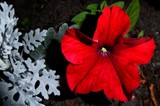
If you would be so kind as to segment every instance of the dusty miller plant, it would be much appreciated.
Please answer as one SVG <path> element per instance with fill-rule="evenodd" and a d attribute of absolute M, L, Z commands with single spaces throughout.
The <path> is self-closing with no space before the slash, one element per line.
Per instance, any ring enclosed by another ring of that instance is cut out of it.
<path fill-rule="evenodd" d="M 1 6 L 0 13 L 0 76 L 1 74 L 0 83 L 0 98 L 3 103 L 2 105 L 6 106 L 19 105 L 37 106 L 41 106 L 45 105 L 41 103 L 42 99 L 42 98 L 37 95 L 41 94 L 42 95 L 44 99 L 49 99 L 49 95 L 52 93 L 55 95 L 60 95 L 60 91 L 56 88 L 59 86 L 59 75 L 55 75 L 56 71 L 51 69 L 47 66 L 44 58 L 45 56 L 46 50 L 49 45 L 50 44 L 52 39 L 54 39 L 60 41 L 60 40 L 68 27 L 66 23 L 62 25 L 57 33 L 56 32 L 54 28 L 50 28 L 47 30 L 40 30 L 38 27 L 36 30 L 32 30 L 27 33 L 23 35 L 16 27 L 18 19 L 18 18 L 14 17 L 15 13 L 15 11 L 12 5 L 9 5 L 5 2 L 1 3 L 0 4 L 0 8 Z M 22 56 L 26 55 L 24 56 L 28 55 L 27 59 Z M 19 40 L 21 36 L 22 40 Z M 73 27 L 75 26 L 70 26 Z"/>

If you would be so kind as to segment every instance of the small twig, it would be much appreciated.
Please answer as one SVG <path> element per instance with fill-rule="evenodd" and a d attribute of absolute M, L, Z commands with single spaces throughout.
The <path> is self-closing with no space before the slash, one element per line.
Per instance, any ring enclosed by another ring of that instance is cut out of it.
<path fill-rule="evenodd" d="M 142 71 L 143 70 L 138 69 L 141 70 L 139 72 L 140 76 L 144 79 L 146 79 L 146 77 Z"/>
<path fill-rule="evenodd" d="M 152 83 L 149 87 L 150 91 L 150 95 L 152 100 L 154 104 L 154 106 L 160 106 L 155 96 L 154 91 L 154 85 Z"/>
<path fill-rule="evenodd" d="M 145 84 L 147 82 L 146 77 L 140 68 L 139 66 L 139 71 L 140 69 L 139 73 L 142 79 L 140 81 L 141 84 Z"/>
<path fill-rule="evenodd" d="M 144 84 L 148 81 L 144 80 L 140 80 L 141 85 L 142 84 Z"/>

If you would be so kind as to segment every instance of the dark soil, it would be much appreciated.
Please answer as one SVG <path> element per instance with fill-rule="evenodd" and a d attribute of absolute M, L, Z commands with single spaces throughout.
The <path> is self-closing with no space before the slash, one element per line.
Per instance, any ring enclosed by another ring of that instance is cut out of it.
<path fill-rule="evenodd" d="M 153 57 L 150 63 L 146 65 L 142 65 L 141 68 L 141 78 L 144 82 L 145 83 L 141 83 L 140 87 L 135 91 L 135 97 L 136 99 L 127 103 L 121 103 L 117 101 L 113 101 L 109 100 L 106 99 L 102 92 L 97 93 L 93 93 L 86 95 L 75 95 L 68 90 L 65 79 L 65 75 L 61 75 L 63 88 L 61 88 L 62 94 L 62 96 L 58 97 L 51 95 L 49 100 L 43 100 L 43 103 L 47 106 L 110 106 L 152 106 L 156 106 L 154 101 L 152 99 L 151 93 L 149 88 L 151 84 L 155 85 L 153 90 L 155 95 L 156 100 L 160 103 L 160 1 L 158 0 L 140 0 L 141 6 L 141 12 L 139 20 L 136 26 L 136 29 L 140 29 L 144 30 L 145 34 L 145 36 L 152 36 L 155 40 L 157 46 Z M 41 28 L 42 29 L 48 29 L 49 27 L 53 27 L 57 29 L 61 24 L 66 22 L 70 24 L 72 24 L 70 22 L 71 18 L 79 12 L 83 11 L 88 4 L 93 3 L 100 3 L 104 0 L 6 0 L 8 4 L 12 4 L 15 9 L 16 18 L 17 17 L 19 18 L 19 22 L 17 27 L 23 32 L 27 32 L 31 29 Z M 118 1 L 120 0 L 107 0 L 108 4 Z M 58 49 L 58 43 L 53 41 L 53 45 L 57 45 L 57 48 L 52 48 L 54 49 Z M 125 0 L 126 6 L 130 3 L 131 0 Z M 61 62 L 64 62 L 57 59 L 57 63 L 62 64 Z M 63 68 L 56 68 L 59 70 L 65 69 L 65 67 L 61 67 Z M 52 53 L 49 53 L 49 56 L 52 56 Z M 58 57 L 61 58 L 63 59 L 63 57 Z M 52 62 L 55 63 L 56 65 L 56 62 Z M 65 62 L 64 65 L 66 65 Z"/>

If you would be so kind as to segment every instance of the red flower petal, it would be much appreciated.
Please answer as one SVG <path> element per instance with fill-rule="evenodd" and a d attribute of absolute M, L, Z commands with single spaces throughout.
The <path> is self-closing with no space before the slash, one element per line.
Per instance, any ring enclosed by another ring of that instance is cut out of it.
<path fill-rule="evenodd" d="M 123 85 L 123 89 L 124 89 L 126 96 L 128 96 L 129 99 L 131 99 L 133 91 L 140 85 L 140 79 L 139 72 L 137 67 L 138 66 L 132 63 L 130 63 L 130 60 L 124 57 L 114 55 L 110 55 L 110 58 L 113 64 L 120 79 L 121 84 Z"/>
<path fill-rule="evenodd" d="M 91 92 L 91 91 L 96 92 L 101 90 L 105 90 L 104 91 L 107 97 L 118 100 L 127 101 L 127 99 L 123 91 L 119 76 L 114 68 L 113 64 L 112 64 L 107 55 L 104 57 L 99 55 L 98 61 L 97 58 L 90 57 L 90 60 L 88 57 L 88 61 L 87 61 L 83 64 L 76 66 L 78 65 L 74 65 L 70 64 L 67 69 L 67 78 L 68 84 L 71 90 L 77 93 L 84 94 Z"/>
<path fill-rule="evenodd" d="M 83 63 L 83 62 L 86 58 L 89 55 L 93 53 L 93 54 L 96 53 L 96 49 L 95 49 L 90 46 L 85 44 L 92 42 L 91 40 L 81 33 L 76 29 L 68 29 L 66 33 L 62 39 L 61 44 L 61 49 L 63 54 L 67 60 L 73 64 L 78 64 Z"/>
<path fill-rule="evenodd" d="M 149 38 L 139 38 L 141 39 L 130 38 L 124 39 L 123 43 L 120 43 L 114 47 L 113 54 L 114 54 L 128 58 L 130 61 L 131 62 L 139 65 L 142 64 L 147 64 L 150 60 L 152 57 L 154 52 L 155 46 L 154 40 L 148 37 Z"/>
<path fill-rule="evenodd" d="M 66 73 L 68 84 L 71 90 L 74 91 L 77 87 L 79 83 L 81 83 L 82 80 L 85 79 L 85 78 L 92 69 L 92 68 L 95 64 L 98 58 L 98 55 L 96 54 L 92 54 L 94 55 L 89 55 L 85 61 L 85 62 L 79 65 L 71 64 L 70 63 L 67 67 L 67 71 Z M 85 90 L 81 93 L 85 94 L 83 93 L 87 93 L 90 91 L 88 91 L 89 89 Z M 87 86 L 86 84 L 84 87 Z M 82 88 L 83 90 L 83 87 Z"/>
<path fill-rule="evenodd" d="M 98 40 L 106 42 L 106 37 L 108 34 L 108 30 L 109 26 L 110 22 L 109 24 L 110 18 L 110 13 L 111 15 L 110 10 L 110 8 L 108 7 L 104 7 L 102 15 L 99 17 L 96 30 L 93 37 L 94 40 Z"/>
<path fill-rule="evenodd" d="M 109 7 L 104 7 L 103 14 L 99 17 L 98 22 L 98 24 L 95 32 L 94 35 L 93 39 L 95 40 L 99 40 L 103 42 L 106 46 L 110 46 L 110 47 L 114 45 L 117 42 L 115 41 L 118 37 L 122 37 L 127 33 L 130 26 L 130 21 L 129 17 L 121 8 L 117 6 L 113 6 L 111 10 Z"/>

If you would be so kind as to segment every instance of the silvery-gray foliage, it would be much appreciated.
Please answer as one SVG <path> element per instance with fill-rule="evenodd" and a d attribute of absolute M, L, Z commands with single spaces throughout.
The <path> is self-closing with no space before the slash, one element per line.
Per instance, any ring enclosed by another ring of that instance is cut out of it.
<path fill-rule="evenodd" d="M 66 23 L 62 24 L 59 28 L 59 30 L 56 37 L 57 37 L 57 40 L 60 41 L 68 28 L 68 24 Z"/>
<path fill-rule="evenodd" d="M 0 70 L 7 70 L 5 69 L 9 68 L 7 64 L 1 59 L 0 60 Z"/>
<path fill-rule="evenodd" d="M 28 58 L 25 62 L 27 65 L 28 63 L 29 68 L 28 66 L 28 70 L 33 72 L 33 79 L 31 81 L 32 84 L 35 85 L 36 85 L 37 82 L 39 82 L 39 84 L 37 88 L 36 86 L 35 93 L 36 94 L 37 94 L 41 93 L 44 98 L 46 99 L 50 98 L 47 96 L 52 93 L 54 93 L 56 95 L 60 95 L 60 93 L 58 89 L 57 88 L 58 84 L 59 86 L 59 82 L 57 81 L 59 78 L 58 74 L 56 77 L 55 72 L 55 71 L 49 69 L 49 70 L 44 67 L 46 67 L 44 63 L 45 61 L 44 59 L 40 60 L 37 60 L 36 63 L 32 63 L 31 61 L 32 60 Z M 46 86 L 50 87 L 49 88 L 47 91 Z M 45 81 L 47 82 L 44 82 Z"/>
<path fill-rule="evenodd" d="M 17 105 L 23 104 L 21 105 L 26 105 L 28 104 L 30 106 L 44 106 L 40 103 L 39 103 L 41 100 L 42 99 L 37 96 L 36 96 L 34 92 L 35 92 L 34 88 L 32 84 L 31 82 L 30 84 L 30 79 L 29 77 L 23 78 L 22 79 L 20 75 L 12 74 L 14 73 L 4 72 L 4 73 L 8 78 L 9 76 L 10 83 L 7 83 L 3 81 L 1 82 L 0 83 L 1 87 L 0 85 L 1 92 L 0 95 L 1 93 L 1 98 L 5 98 L 7 97 L 6 101 L 4 102 L 6 103 L 2 105 L 6 106 Z M 14 98 L 16 97 L 17 99 L 15 100 Z"/>
<path fill-rule="evenodd" d="M 40 29 L 39 28 L 35 30 L 35 33 L 32 29 L 28 34 L 27 32 L 23 38 L 25 40 L 22 42 L 24 46 L 24 52 L 28 53 L 27 54 L 31 51 L 32 51 L 36 48 L 41 45 L 41 41 L 42 42 L 46 39 L 44 39 L 46 35 L 47 31 L 48 30 L 44 30 L 40 32 Z"/>
<path fill-rule="evenodd" d="M 53 93 L 56 95 L 60 95 L 60 93 L 58 89 L 57 90 L 57 86 L 59 86 L 59 81 L 58 83 L 59 76 L 57 75 L 55 75 L 55 71 L 46 68 L 45 63 L 44 65 L 45 60 L 37 60 L 37 61 L 33 63 L 29 57 L 28 59 L 24 61 L 24 64 L 27 66 L 25 72 L 18 74 L 14 72 L 12 73 L 5 71 L 4 73 L 9 79 L 10 83 L 3 82 L 5 81 L 0 82 L 0 86 L 1 92 L 0 94 L 2 99 L 3 98 L 8 97 L 8 99 L 6 100 L 4 105 L 8 106 L 10 103 L 17 104 L 29 104 L 32 106 L 43 105 L 38 103 L 42 100 L 37 95 L 41 93 L 42 95 L 45 99 L 49 99 L 48 95 L 52 93 Z M 14 97 L 17 93 L 19 95 L 18 100 L 14 100 Z M 37 82 L 41 83 L 36 88 L 35 86 Z M 21 65 L 15 65 L 14 68 L 19 69 L 21 68 L 17 67 L 19 68 L 16 67 Z M 46 89 L 46 86 L 48 86 L 48 89 Z M 28 101 L 27 103 L 25 102 Z"/>
<path fill-rule="evenodd" d="M 47 36 L 45 38 L 44 42 L 33 51 L 32 51 L 28 54 L 35 60 L 40 59 L 44 57 L 46 53 L 46 49 L 48 48 L 51 43 L 52 39 L 53 40 L 57 33 L 56 32 L 54 28 L 52 26 L 50 29 L 49 27 L 46 34 Z"/>
<path fill-rule="evenodd" d="M 19 105 L 38 106 L 42 106 L 44 105 L 40 103 L 42 99 L 37 95 L 41 93 L 42 95 L 45 99 L 49 99 L 49 94 L 54 93 L 54 95 L 60 95 L 60 91 L 56 88 L 59 86 L 59 80 L 58 82 L 59 76 L 55 75 L 55 71 L 46 66 L 44 58 L 39 59 L 39 58 L 32 61 L 30 55 L 26 55 L 28 56 L 27 60 L 23 58 L 24 53 L 28 53 L 35 50 L 36 49 L 40 46 L 41 46 L 46 36 L 47 30 L 44 30 L 40 31 L 40 29 L 32 30 L 28 33 L 25 34 L 23 40 L 21 41 L 18 39 L 24 34 L 20 33 L 16 27 L 18 19 L 14 17 L 15 12 L 13 7 L 5 2 L 4 3 L 0 3 L 0 8 L 1 6 L 0 13 L 0 68 L 1 72 L 5 75 L 1 78 L 0 83 L 0 98 L 3 102 L 2 106 L 3 105 L 6 106 Z M 38 81 L 39 85 L 37 87 L 36 85 Z M 23 49 L 18 49 L 21 47 Z M 47 90 L 46 88 L 47 85 Z"/>
<path fill-rule="evenodd" d="M 77 25 L 73 25 L 69 27 L 68 26 L 68 25 L 69 24 L 65 23 L 60 26 L 58 31 L 57 31 L 52 27 L 48 28 L 46 35 L 47 35 L 45 38 L 44 43 L 42 44 L 33 51 L 28 54 L 32 57 L 32 58 L 36 60 L 42 58 L 46 52 L 46 50 L 51 43 L 51 42 L 53 39 L 59 42 L 60 42 L 67 29 L 70 28 L 78 28 Z"/>
<path fill-rule="evenodd" d="M 57 32 L 54 28 L 51 28 L 53 27 L 48 28 L 46 35 L 47 35 L 45 38 L 44 43 L 39 46 L 33 51 L 32 51 L 28 54 L 35 60 L 43 58 L 46 52 L 46 50 L 51 43 L 51 42 L 53 39 L 59 42 L 60 42 L 65 33 L 68 28 L 76 28 L 79 29 L 79 26 L 75 24 L 70 26 L 71 27 L 69 27 L 67 23 L 63 23 L 59 28 Z"/>
<path fill-rule="evenodd" d="M 0 52 L 1 53 L 0 56 L 3 58 L 8 58 L 9 54 L 13 53 L 12 52 L 12 50 L 16 50 L 20 47 L 18 46 L 22 46 L 22 43 L 18 42 L 19 38 L 19 36 L 22 34 L 18 31 L 19 30 L 14 28 L 17 23 L 18 18 L 15 18 L 14 16 L 15 12 L 12 6 L 13 5 L 10 5 L 8 6 L 5 1 L 4 3 L 0 3 L 0 5 L 2 8 L 2 10 L 0 10 L 0 47 L 1 45 Z"/>
<path fill-rule="evenodd" d="M 0 41 L 1 49 L 1 53 L 0 55 L 4 58 L 8 58 L 8 55 L 12 53 L 12 50 L 16 50 L 20 47 L 18 46 L 22 46 L 22 43 L 18 42 L 19 38 L 19 36 L 22 34 L 18 31 L 19 30 L 14 28 L 17 23 L 18 18 L 15 18 L 14 16 L 15 12 L 11 5 L 8 6 L 6 2 L 2 3 L 0 3 L 0 5 L 2 8 L 2 10 L 0 10 Z"/>

